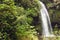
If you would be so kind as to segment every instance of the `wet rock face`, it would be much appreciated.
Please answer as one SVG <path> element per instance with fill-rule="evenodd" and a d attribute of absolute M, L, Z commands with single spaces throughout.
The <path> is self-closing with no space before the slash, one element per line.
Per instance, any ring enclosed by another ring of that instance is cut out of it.
<path fill-rule="evenodd" d="M 55 23 L 55 24 L 60 25 L 60 12 L 59 11 L 60 11 L 60 1 L 59 0 L 53 0 L 53 2 L 52 3 L 50 2 L 49 4 L 50 4 L 49 8 L 48 8 L 48 6 L 47 7 L 48 9 L 49 9 L 50 17 L 51 17 L 51 21 L 52 21 L 52 23 Z M 52 12 L 51 12 L 52 9 Z M 51 4 L 53 4 L 51 5 Z M 47 4 L 46 5 L 47 5 Z M 58 27 L 59 27 L 59 26 Z"/>

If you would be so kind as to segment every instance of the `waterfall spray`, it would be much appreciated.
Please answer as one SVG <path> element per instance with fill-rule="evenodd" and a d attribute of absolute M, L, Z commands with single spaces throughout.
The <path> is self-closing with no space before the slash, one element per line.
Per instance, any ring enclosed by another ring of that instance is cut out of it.
<path fill-rule="evenodd" d="M 40 1 L 39 2 L 41 6 L 40 10 L 42 23 L 43 33 L 42 32 L 43 36 L 48 37 L 52 37 L 53 36 L 52 31 L 53 33 L 52 28 L 49 15 L 47 10 L 44 4 Z"/>

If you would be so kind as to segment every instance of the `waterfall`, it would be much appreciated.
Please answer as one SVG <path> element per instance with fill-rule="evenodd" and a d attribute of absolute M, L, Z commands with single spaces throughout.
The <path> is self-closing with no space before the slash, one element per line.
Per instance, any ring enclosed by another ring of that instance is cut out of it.
<path fill-rule="evenodd" d="M 46 37 L 54 36 L 52 34 L 52 28 L 49 15 L 47 10 L 44 4 L 40 1 L 39 2 L 41 6 L 40 7 L 40 11 L 42 23 L 43 33 L 42 34 Z"/>

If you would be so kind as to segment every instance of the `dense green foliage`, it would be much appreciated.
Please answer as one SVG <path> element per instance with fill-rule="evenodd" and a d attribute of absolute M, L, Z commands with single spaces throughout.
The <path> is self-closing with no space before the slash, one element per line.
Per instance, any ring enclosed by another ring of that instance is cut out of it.
<path fill-rule="evenodd" d="M 39 9 L 40 11 L 39 6 L 40 6 L 38 2 L 39 0 L 0 0 L 0 40 L 37 40 L 37 36 L 36 36 L 38 31 L 39 35 L 40 33 L 39 37 L 39 39 L 42 32 L 42 28 L 40 27 L 41 25 L 41 20 L 39 18 Z M 59 2 L 57 3 L 52 1 L 46 0 L 40 0 L 42 1 L 43 1 L 48 9 L 50 16 L 52 25 L 54 29 L 54 34 L 57 35 L 57 34 L 60 35 L 60 29 L 59 31 L 60 23 L 60 9 L 59 11 L 60 7 L 60 3 Z M 59 40 L 59 37 L 56 37 L 57 40 Z M 54 23 L 55 23 L 55 24 L 54 25 Z M 36 33 L 36 31 L 37 31 L 37 32 Z M 55 39 L 55 38 L 54 37 L 54 39 Z"/>
<path fill-rule="evenodd" d="M 33 18 L 34 17 L 38 16 L 38 0 L 25 0 L 27 1 L 23 0 L 17 0 L 19 1 L 15 0 L 0 0 L 0 40 L 18 40 L 18 36 L 19 37 L 23 37 L 31 34 L 36 34 L 36 32 L 34 28 L 34 26 L 32 26 Z M 22 38 L 19 39 L 20 40 Z"/>

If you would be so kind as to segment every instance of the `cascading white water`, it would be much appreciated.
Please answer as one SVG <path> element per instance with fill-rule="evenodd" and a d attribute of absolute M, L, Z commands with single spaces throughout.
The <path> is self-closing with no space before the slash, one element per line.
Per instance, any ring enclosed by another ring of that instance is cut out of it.
<path fill-rule="evenodd" d="M 43 35 L 46 37 L 50 37 L 53 36 L 52 33 L 52 28 L 49 15 L 47 10 L 44 4 L 40 1 L 39 2 L 41 6 L 40 10 L 42 22 L 43 31 Z"/>

